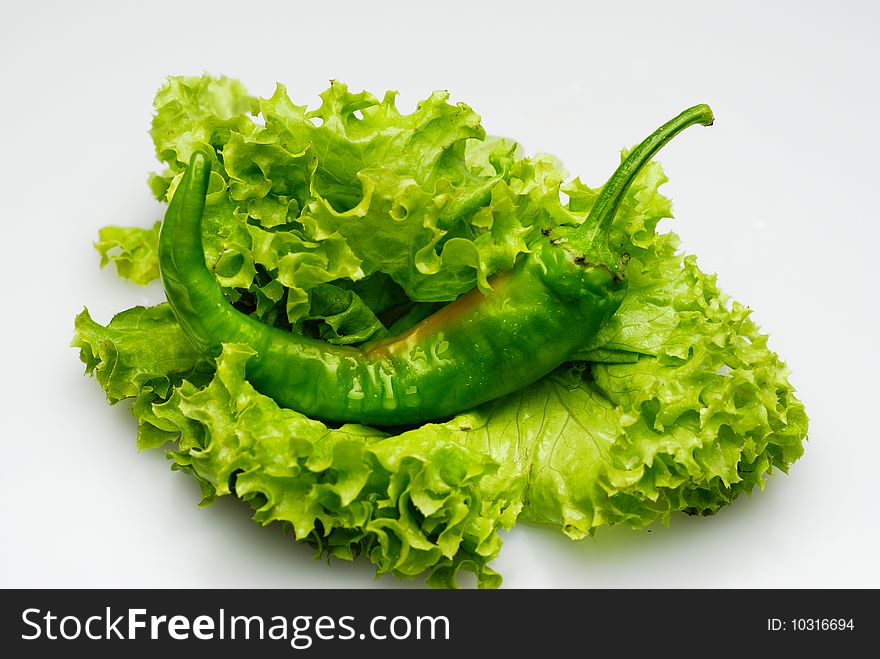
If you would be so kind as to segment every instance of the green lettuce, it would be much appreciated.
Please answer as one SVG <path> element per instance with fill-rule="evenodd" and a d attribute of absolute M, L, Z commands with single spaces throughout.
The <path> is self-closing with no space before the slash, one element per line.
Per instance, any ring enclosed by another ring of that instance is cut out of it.
<path fill-rule="evenodd" d="M 214 363 L 197 356 L 166 304 L 124 311 L 102 326 L 84 310 L 76 319 L 73 345 L 111 403 L 132 399 L 139 449 L 165 448 L 174 468 L 196 478 L 205 504 L 228 494 L 250 503 L 257 523 L 279 525 L 321 555 L 347 559 L 365 555 L 381 573 L 424 578 L 432 586 L 455 587 L 460 570 L 473 572 L 480 587 L 497 587 L 502 579 L 489 565 L 501 549 L 500 531 L 522 521 L 556 526 L 576 540 L 614 523 L 636 528 L 670 520 L 674 512 L 711 515 L 741 494 L 763 488 L 768 475 L 788 468 L 802 454 L 808 421 L 782 363 L 743 305 L 727 298 L 671 233 L 657 234 L 658 221 L 671 216 L 671 202 L 657 190 L 667 180 L 659 164 L 651 163 L 638 175 L 613 223 L 614 247 L 630 255 L 628 293 L 617 315 L 568 363 L 529 387 L 441 422 L 393 430 L 354 424 L 331 426 L 278 405 L 252 388 L 243 375 L 252 349 L 228 344 Z M 235 80 L 207 77 L 169 79 L 156 96 L 152 136 L 165 171 L 150 176 L 150 187 L 161 200 L 171 197 L 193 148 L 210 148 L 216 157 L 205 217 L 206 259 L 236 307 L 266 323 L 349 346 L 401 331 L 472 287 L 489 291 L 491 274 L 508 268 L 542 230 L 583 223 L 598 193 L 577 179 L 567 183 L 561 165 L 550 156 L 527 157 L 512 140 L 486 136 L 478 117 L 467 105 L 449 103 L 447 93 L 434 93 L 407 116 L 396 111 L 393 92 L 380 99 L 333 82 L 316 110 L 294 105 L 280 84 L 270 99 L 255 99 Z M 155 239 L 141 230 L 104 229 L 98 247 L 104 263 L 114 246 L 119 274 L 143 284 L 155 275 Z"/>
<path fill-rule="evenodd" d="M 152 228 L 106 226 L 99 231 L 99 240 L 93 244 L 101 256 L 100 267 L 113 263 L 120 277 L 141 285 L 145 285 L 159 276 L 158 263 L 158 236 L 161 223 L 157 221 Z"/>

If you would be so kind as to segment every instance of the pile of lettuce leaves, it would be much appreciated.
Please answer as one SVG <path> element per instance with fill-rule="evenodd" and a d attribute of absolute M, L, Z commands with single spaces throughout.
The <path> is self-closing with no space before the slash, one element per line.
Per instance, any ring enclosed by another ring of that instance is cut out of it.
<path fill-rule="evenodd" d="M 166 304 L 122 310 L 104 327 L 84 311 L 76 318 L 73 344 L 112 404 L 130 399 L 140 449 L 165 448 L 173 466 L 198 480 L 205 504 L 230 493 L 250 504 L 259 525 L 276 522 L 322 556 L 352 559 L 363 554 L 383 573 L 424 580 L 433 587 L 456 587 L 459 570 L 472 571 L 479 587 L 498 587 L 502 577 L 488 565 L 502 547 L 499 532 L 521 521 L 557 526 L 575 540 L 606 524 L 642 528 L 675 514 L 710 515 L 801 457 L 809 423 L 781 361 L 742 305 L 726 297 L 671 233 L 656 233 L 658 220 L 671 217 L 671 202 L 657 191 L 667 179 L 654 161 L 643 169 L 614 220 L 612 243 L 629 256 L 629 291 L 618 313 L 573 360 L 529 387 L 443 421 L 412 427 L 380 428 L 354 424 L 328 424 L 282 407 L 253 389 L 243 376 L 251 348 L 227 344 L 218 360 L 208 361 L 196 354 Z M 348 346 L 400 332 L 473 287 L 489 292 L 492 273 L 510 268 L 542 230 L 584 222 L 598 191 L 568 177 L 555 158 L 526 155 L 515 141 L 487 136 L 478 115 L 464 103 L 450 104 L 447 92 L 435 92 L 410 114 L 400 114 L 391 91 L 382 100 L 333 81 L 316 110 L 294 104 L 281 84 L 269 99 L 252 97 L 238 80 L 207 76 L 169 78 L 156 95 L 151 135 L 164 170 L 148 177 L 156 199 L 169 200 L 194 149 L 208 147 L 215 155 L 203 228 L 206 259 L 235 307 L 268 324 Z M 142 285 L 157 278 L 158 221 L 153 227 L 104 227 L 96 244 L 103 265 L 114 263 L 119 275 Z"/>

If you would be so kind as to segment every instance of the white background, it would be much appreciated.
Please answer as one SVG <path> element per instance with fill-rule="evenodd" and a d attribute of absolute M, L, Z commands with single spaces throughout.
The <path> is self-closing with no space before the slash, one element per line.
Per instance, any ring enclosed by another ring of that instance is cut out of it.
<path fill-rule="evenodd" d="M 385 576 L 375 582 L 370 562 L 314 561 L 308 548 L 249 520 L 250 508 L 230 497 L 200 510 L 198 487 L 188 476 L 172 472 L 161 451 L 136 453 L 134 422 L 124 404 L 109 408 L 96 382 L 83 376 L 77 352 L 69 347 L 74 317 L 85 305 L 101 323 L 125 308 L 164 299 L 157 284 L 143 289 L 98 269 L 97 230 L 107 224 L 151 226 L 163 210 L 150 196 L 145 177 L 157 167 L 148 133 L 154 94 L 167 75 L 212 73 L 240 78 L 254 94 L 267 97 L 281 80 L 297 102 L 313 105 L 331 77 L 377 94 L 397 88 L 402 110 L 441 87 L 479 112 L 489 133 L 518 137 L 529 152 L 552 152 L 589 184 L 600 185 L 616 165 L 619 149 L 637 142 L 661 122 L 695 102 L 709 102 L 718 118 L 713 129 L 691 128 L 660 153 L 677 218 L 672 225 L 704 270 L 717 273 L 722 289 L 746 304 L 787 364 L 812 421 L 805 456 L 786 474 L 774 474 L 765 489 L 704 520 L 679 515 L 648 533 L 606 528 L 583 542 L 571 542 L 557 530 L 521 524 L 508 534 L 495 566 L 509 587 L 880 588 L 878 341 L 878 68 L 878 4 L 870 2 L 693 2 L 497 2 L 153 2 L 25 3 L 4 6 L 0 38 L 0 185 L 2 189 L 2 469 L 0 587 L 401 587 L 422 585 Z"/>

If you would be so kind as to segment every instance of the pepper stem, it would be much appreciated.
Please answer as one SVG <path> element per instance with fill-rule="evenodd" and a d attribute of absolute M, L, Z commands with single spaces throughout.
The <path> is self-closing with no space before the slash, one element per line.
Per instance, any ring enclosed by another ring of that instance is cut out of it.
<path fill-rule="evenodd" d="M 660 127 L 633 149 L 617 169 L 602 189 L 587 219 L 581 226 L 577 233 L 586 238 L 590 238 L 609 231 L 618 208 L 628 189 L 643 166 L 668 142 L 680 132 L 689 126 L 699 124 L 707 126 L 712 125 L 714 118 L 712 111 L 708 105 L 700 104 L 686 110 Z"/>

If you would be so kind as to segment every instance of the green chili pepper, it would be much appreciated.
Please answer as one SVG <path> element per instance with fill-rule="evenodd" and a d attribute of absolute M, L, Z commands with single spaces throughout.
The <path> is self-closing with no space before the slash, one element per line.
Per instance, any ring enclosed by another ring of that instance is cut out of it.
<path fill-rule="evenodd" d="M 527 386 L 569 359 L 574 352 L 588 343 L 622 303 L 626 290 L 625 257 L 610 248 L 608 234 L 618 206 L 641 167 L 681 130 L 693 124 L 711 125 L 714 116 L 707 105 L 691 107 L 655 131 L 626 157 L 601 191 L 586 221 L 579 228 L 560 228 L 536 241 L 511 270 L 493 275 L 489 295 L 473 289 L 398 336 L 368 342 L 358 347 L 333 345 L 262 324 L 237 310 L 228 302 L 205 262 L 201 227 L 211 166 L 207 154 L 195 152 L 167 211 L 160 234 L 159 266 L 167 298 L 181 325 L 201 353 L 217 357 L 223 343 L 247 343 L 256 353 L 247 366 L 247 377 L 255 389 L 275 399 L 279 405 L 325 420 L 388 425 L 419 423 L 451 415 Z"/>

